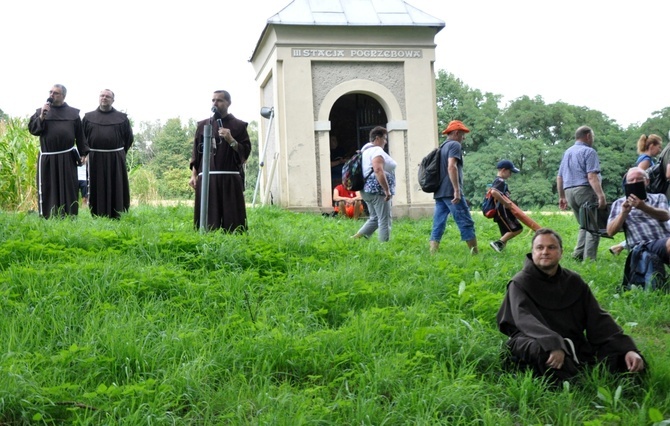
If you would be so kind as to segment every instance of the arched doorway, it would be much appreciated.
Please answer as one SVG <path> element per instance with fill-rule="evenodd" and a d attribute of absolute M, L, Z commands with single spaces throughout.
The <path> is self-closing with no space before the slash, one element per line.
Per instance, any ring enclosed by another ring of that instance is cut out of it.
<path fill-rule="evenodd" d="M 349 158 L 368 141 L 370 130 L 377 126 L 386 126 L 388 121 L 386 113 L 383 107 L 374 97 L 361 93 L 351 93 L 342 96 L 334 103 L 329 116 L 331 127 L 330 133 L 331 183 L 331 191 L 341 180 L 342 161 Z M 388 146 L 384 149 L 388 150 Z"/>

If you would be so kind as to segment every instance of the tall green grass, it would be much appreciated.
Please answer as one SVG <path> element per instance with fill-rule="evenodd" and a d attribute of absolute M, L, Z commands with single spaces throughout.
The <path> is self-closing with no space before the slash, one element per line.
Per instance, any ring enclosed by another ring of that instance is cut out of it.
<path fill-rule="evenodd" d="M 395 220 L 390 243 L 348 239 L 362 223 L 266 208 L 249 210 L 249 231 L 246 235 L 201 234 L 193 229 L 191 207 L 179 206 L 161 208 L 137 207 L 116 222 L 83 214 L 74 219 L 46 220 L 24 213 L 0 213 L 0 338 L 0 424 L 160 425 L 255 424 L 383 425 L 650 424 L 670 417 L 669 295 L 663 293 L 619 292 L 624 256 L 615 258 L 607 252 L 608 240 L 603 240 L 597 263 L 577 264 L 566 255 L 562 265 L 580 272 L 603 305 L 636 340 L 652 367 L 642 383 L 592 368 L 578 382 L 557 390 L 525 373 L 506 372 L 500 362 L 503 339 L 494 322 L 508 279 L 520 268 L 531 241 L 529 231 L 511 241 L 500 255 L 488 247 L 488 242 L 499 237 L 494 222 L 475 216 L 482 254 L 472 257 L 451 221 L 437 256 L 427 254 L 431 220 Z M 576 225 L 571 215 L 535 216 L 542 224 L 562 231 L 568 255 L 576 238 Z"/>

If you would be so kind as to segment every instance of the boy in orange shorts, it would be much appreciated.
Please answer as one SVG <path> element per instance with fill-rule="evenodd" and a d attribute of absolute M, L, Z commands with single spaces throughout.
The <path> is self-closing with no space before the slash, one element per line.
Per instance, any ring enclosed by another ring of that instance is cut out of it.
<path fill-rule="evenodd" d="M 348 191 L 341 183 L 333 189 L 333 205 L 336 212 L 341 216 L 347 215 L 350 218 L 357 219 L 364 210 L 362 198 L 359 191 Z"/>

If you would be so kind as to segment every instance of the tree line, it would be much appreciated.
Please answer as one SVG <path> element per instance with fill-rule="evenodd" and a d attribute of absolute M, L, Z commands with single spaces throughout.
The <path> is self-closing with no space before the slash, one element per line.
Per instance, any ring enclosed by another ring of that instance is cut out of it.
<path fill-rule="evenodd" d="M 464 191 L 473 208 L 477 208 L 486 191 L 487 185 L 493 181 L 497 172 L 495 165 L 501 159 L 510 159 L 522 171 L 509 179 L 513 199 L 523 208 L 539 208 L 558 205 L 556 174 L 564 151 L 574 143 L 574 132 L 580 125 L 587 125 L 595 131 L 595 146 L 601 162 L 602 183 L 608 202 L 622 196 L 621 182 L 622 176 L 637 160 L 636 143 L 641 134 L 657 134 L 668 144 L 667 135 L 670 128 L 670 106 L 655 112 L 643 123 L 624 128 L 599 111 L 562 102 L 548 104 L 539 96 L 533 97 L 523 96 L 511 102 L 506 106 L 501 106 L 502 96 L 470 88 L 452 74 L 440 69 L 436 82 L 438 121 L 438 130 L 445 129 L 449 121 L 456 119 L 463 121 L 471 130 L 464 142 L 464 165 L 463 169 Z"/>

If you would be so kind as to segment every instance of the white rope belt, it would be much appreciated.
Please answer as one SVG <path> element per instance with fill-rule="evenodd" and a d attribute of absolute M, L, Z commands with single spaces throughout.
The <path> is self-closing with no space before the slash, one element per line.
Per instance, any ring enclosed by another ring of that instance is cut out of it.
<path fill-rule="evenodd" d="M 67 153 L 75 149 L 75 147 L 73 147 L 71 148 L 66 150 L 54 152 L 46 152 L 40 151 L 40 155 L 55 155 Z"/>
<path fill-rule="evenodd" d="M 44 216 L 43 205 L 42 182 L 42 164 L 41 157 L 47 155 L 54 155 L 65 154 L 77 149 L 74 145 L 72 148 L 66 150 L 54 152 L 44 152 L 40 149 L 39 153 L 38 162 L 38 194 L 39 210 L 40 216 Z"/>
<path fill-rule="evenodd" d="M 226 174 L 233 175 L 238 175 L 241 173 L 238 171 L 210 171 L 209 174 L 212 175 L 228 175 Z M 202 176 L 202 172 L 201 171 L 198 175 L 198 176 Z"/>
<path fill-rule="evenodd" d="M 120 148 L 108 150 L 98 149 L 90 149 L 91 152 L 100 152 L 104 153 L 115 152 L 124 150 L 124 147 L 120 147 Z"/>

